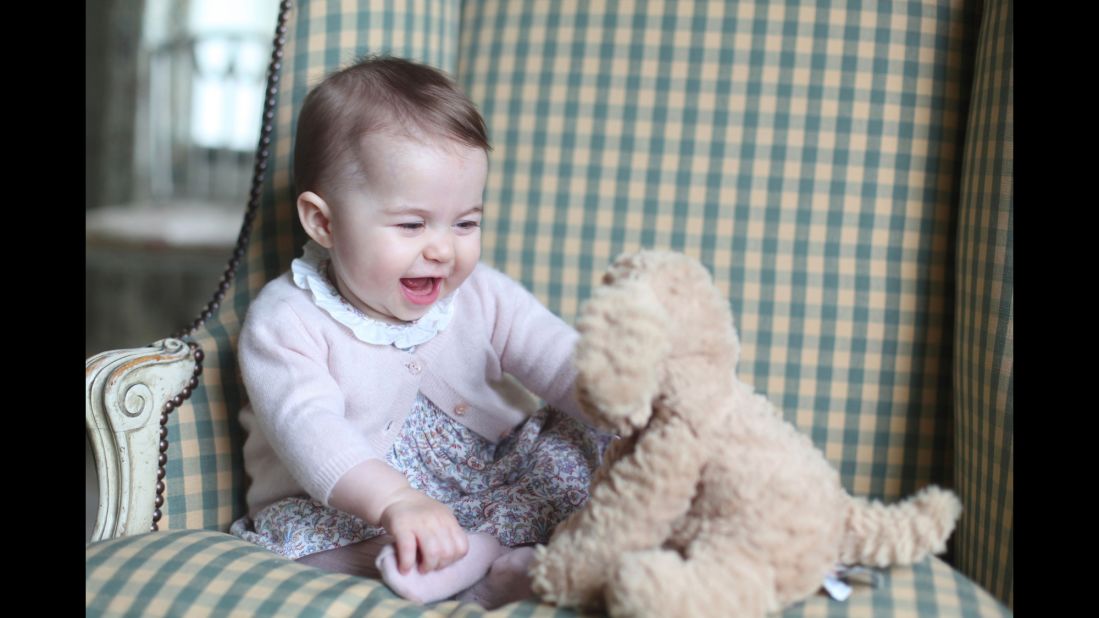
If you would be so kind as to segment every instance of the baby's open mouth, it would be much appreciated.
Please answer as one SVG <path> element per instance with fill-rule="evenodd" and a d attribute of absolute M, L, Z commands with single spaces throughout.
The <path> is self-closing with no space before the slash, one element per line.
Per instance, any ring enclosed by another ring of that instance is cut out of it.
<path fill-rule="evenodd" d="M 419 278 L 404 278 L 400 279 L 402 290 L 408 300 L 415 304 L 424 305 L 433 303 L 437 299 L 441 286 L 441 278 L 421 277 Z"/>

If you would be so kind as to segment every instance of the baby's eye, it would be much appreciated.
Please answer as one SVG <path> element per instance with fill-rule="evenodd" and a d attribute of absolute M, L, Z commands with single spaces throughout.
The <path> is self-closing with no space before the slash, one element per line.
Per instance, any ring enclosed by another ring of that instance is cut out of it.
<path fill-rule="evenodd" d="M 474 229 L 480 226 L 480 221 L 462 221 L 457 224 L 459 228 L 463 229 L 468 230 Z"/>
<path fill-rule="evenodd" d="M 420 229 L 424 226 L 423 222 L 416 222 L 412 223 L 401 223 L 397 225 L 401 229 L 413 231 Z"/>

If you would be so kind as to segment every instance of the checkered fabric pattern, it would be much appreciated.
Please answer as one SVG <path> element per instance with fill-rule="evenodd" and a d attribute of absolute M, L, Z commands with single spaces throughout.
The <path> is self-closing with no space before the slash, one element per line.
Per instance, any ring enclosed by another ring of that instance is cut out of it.
<path fill-rule="evenodd" d="M 329 574 L 288 560 L 229 535 L 209 531 L 177 530 L 127 537 L 94 545 L 88 550 L 86 573 L 86 613 L 90 616 L 263 616 L 337 618 L 347 616 L 501 617 L 549 618 L 575 616 L 575 612 L 529 601 L 488 612 L 474 605 L 449 601 L 418 609 L 395 596 L 381 583 L 361 578 Z M 995 599 L 940 560 L 933 558 L 913 567 L 888 570 L 877 588 L 854 582 L 852 596 L 842 604 L 820 593 L 778 615 L 791 618 L 852 617 L 896 618 L 922 616 L 995 617 L 1009 615 Z"/>
<path fill-rule="evenodd" d="M 988 2 L 978 46 L 969 124 L 967 132 L 958 235 L 956 271 L 957 285 L 955 347 L 955 427 L 956 486 L 968 511 L 956 532 L 957 562 L 961 570 L 1013 607 L 1013 197 L 1012 178 L 1013 156 L 1013 69 L 1012 4 L 1009 0 Z"/>
<path fill-rule="evenodd" d="M 851 492 L 891 500 L 934 482 L 952 486 L 952 410 L 953 226 L 968 88 L 962 87 L 977 26 L 973 9 L 961 2 L 826 3 L 627 1 L 613 3 L 486 0 L 464 3 L 458 71 L 470 95 L 482 106 L 493 142 L 484 227 L 484 259 L 516 278 L 567 320 L 572 320 L 608 262 L 620 253 L 645 248 L 674 248 L 701 259 L 730 299 L 743 346 L 739 376 L 769 397 L 836 465 Z"/>
<path fill-rule="evenodd" d="M 611 258 L 642 247 L 677 249 L 701 259 L 730 298 L 743 345 L 740 377 L 764 393 L 822 449 L 852 493 L 892 500 L 933 482 L 970 490 L 989 518 L 961 523 L 974 568 L 1003 545 L 974 539 L 1010 522 L 1010 497 L 982 489 L 1011 468 L 999 466 L 1003 448 L 980 443 L 989 419 L 958 421 L 953 408 L 989 409 L 989 385 L 1004 373 L 980 345 L 985 332 L 1002 332 L 1002 322 L 955 330 L 955 304 L 972 314 L 999 289 L 989 282 L 972 302 L 954 289 L 970 279 L 1010 284 L 1010 270 L 987 269 L 988 245 L 967 255 L 965 234 L 986 234 L 983 215 L 959 225 L 959 199 L 981 214 L 989 190 L 966 185 L 961 168 L 981 3 L 954 0 L 859 3 L 624 1 L 618 3 L 432 0 L 295 2 L 288 31 L 261 207 L 236 279 L 218 313 L 196 337 L 207 355 L 201 387 L 171 416 L 163 532 L 94 545 L 88 549 L 88 613 L 334 615 L 370 612 L 420 615 L 376 583 L 314 572 L 221 533 L 244 511 L 240 429 L 235 416 L 245 399 L 235 360 L 236 337 L 249 301 L 267 281 L 285 270 L 305 240 L 293 210 L 289 166 L 297 109 L 309 88 L 325 74 L 368 52 L 386 52 L 422 60 L 453 73 L 485 114 L 493 144 L 484 229 L 484 259 L 522 282 L 550 307 L 571 322 Z M 886 588 L 859 591 L 844 605 L 818 597 L 787 611 L 788 615 L 1003 615 L 1007 610 L 940 559 L 891 570 Z M 553 608 L 527 603 L 507 607 L 500 615 L 553 615 Z M 968 161 L 985 171 L 989 155 L 969 141 Z M 955 345 L 970 348 L 974 370 L 954 364 Z M 960 446 L 980 454 L 975 466 L 954 453 L 955 430 Z M 444 603 L 425 613 L 481 614 Z M 958 258 L 978 265 L 963 274 Z M 1002 83 L 987 91 L 1001 97 Z"/>

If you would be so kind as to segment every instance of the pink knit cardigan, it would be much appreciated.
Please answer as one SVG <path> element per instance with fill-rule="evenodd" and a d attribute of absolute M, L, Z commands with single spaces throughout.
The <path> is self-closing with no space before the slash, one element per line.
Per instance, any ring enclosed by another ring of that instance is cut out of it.
<path fill-rule="evenodd" d="M 252 481 L 246 496 L 250 515 L 284 497 L 306 494 L 327 505 L 330 492 L 340 478 L 353 467 L 370 458 L 384 459 L 420 391 L 447 415 L 487 439 L 495 442 L 525 419 L 525 413 L 506 402 L 489 384 L 501 380 L 503 371 L 513 376 L 531 391 L 562 411 L 585 421 L 572 392 L 576 375 L 570 358 L 578 334 L 516 282 L 484 264 L 479 264 L 454 299 L 454 318 L 447 328 L 411 351 L 361 342 L 343 325 L 316 306 L 310 293 L 294 285 L 289 272 L 267 284 L 249 307 L 239 340 L 239 362 L 250 402 L 239 415 L 246 434 L 243 464 Z"/>

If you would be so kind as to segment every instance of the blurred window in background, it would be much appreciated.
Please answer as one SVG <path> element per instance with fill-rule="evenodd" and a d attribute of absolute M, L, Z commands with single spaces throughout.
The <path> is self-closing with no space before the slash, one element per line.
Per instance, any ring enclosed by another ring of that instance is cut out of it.
<path fill-rule="evenodd" d="M 135 145 L 136 197 L 146 197 L 154 204 L 187 199 L 229 204 L 243 208 L 251 175 L 252 158 L 259 134 L 265 76 L 278 3 L 271 0 L 193 0 L 181 3 L 176 0 L 147 0 L 142 38 L 141 92 L 137 109 L 137 137 Z"/>
<path fill-rule="evenodd" d="M 86 354 L 149 343 L 192 321 L 215 289 L 238 234 L 248 196 L 260 130 L 264 90 L 279 0 L 88 0 L 88 46 L 87 173 L 86 218 Z"/>

